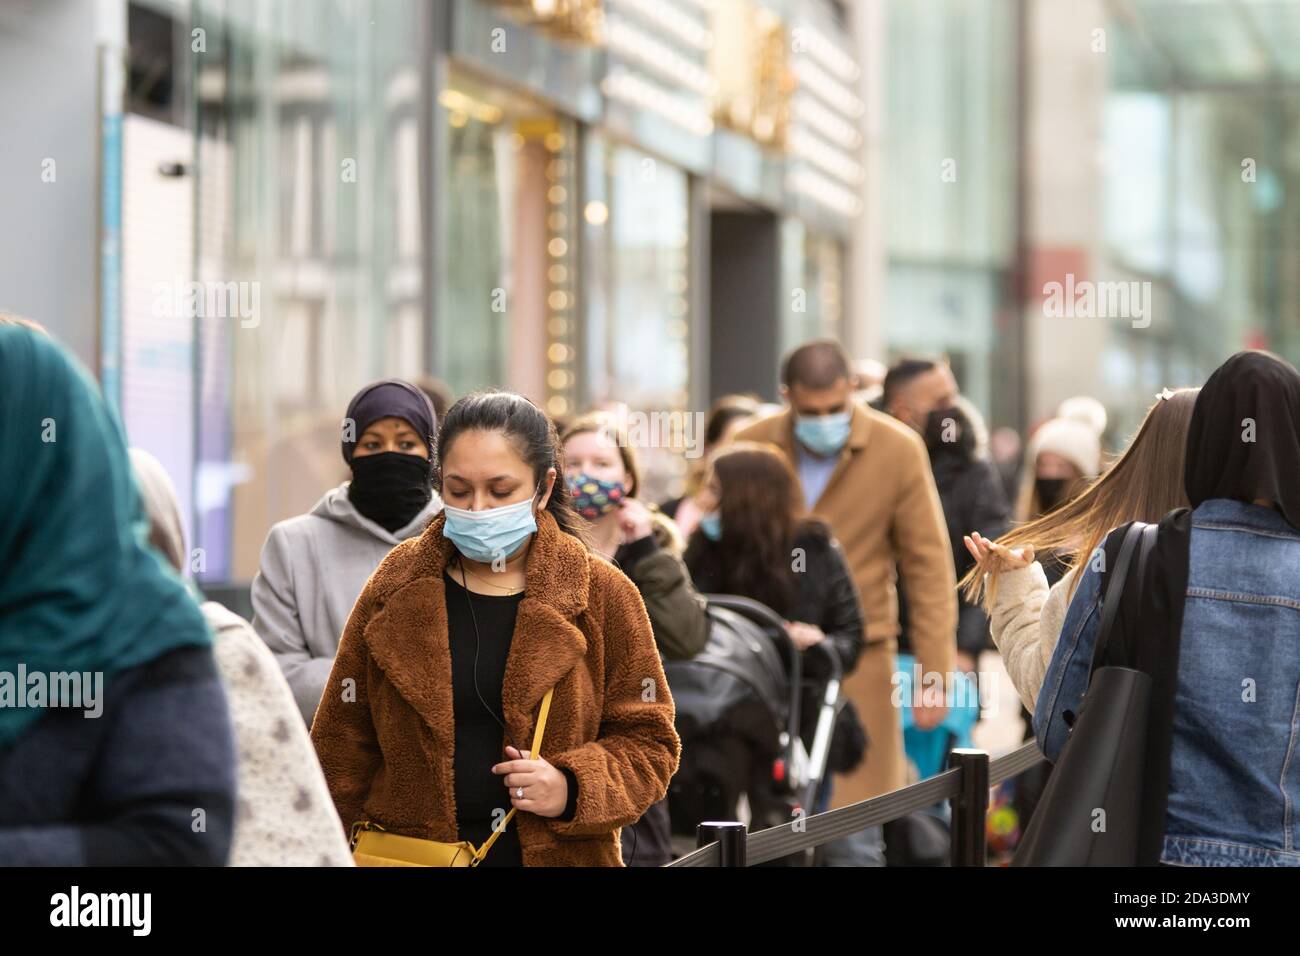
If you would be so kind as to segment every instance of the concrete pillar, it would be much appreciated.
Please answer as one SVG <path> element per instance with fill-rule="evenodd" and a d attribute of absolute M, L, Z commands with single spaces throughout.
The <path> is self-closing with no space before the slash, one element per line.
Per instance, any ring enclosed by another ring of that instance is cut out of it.
<path fill-rule="evenodd" d="M 1102 160 L 1103 112 L 1110 52 L 1095 51 L 1107 26 L 1106 6 L 1101 0 L 1032 0 L 1028 3 L 1025 173 L 1022 181 L 1026 194 L 1026 262 L 1025 315 L 1028 418 L 1031 424 L 1053 413 L 1061 399 L 1080 393 L 1095 394 L 1104 401 L 1101 363 L 1112 320 L 1101 318 L 1055 318 L 1044 315 L 1044 284 L 1074 275 L 1075 281 L 1104 281 L 1114 277 L 1098 272 L 1104 268 L 1101 212 L 1104 181 Z"/>
<path fill-rule="evenodd" d="M 97 89 L 96 31 L 87 27 L 96 20 L 96 0 L 4 0 L 0 12 L 0 184 L 0 308 L 38 320 L 92 369 L 97 369 L 98 174 L 96 164 L 100 131 Z"/>
<path fill-rule="evenodd" d="M 862 69 L 857 94 L 865 106 L 861 124 L 864 140 L 860 158 L 865 171 L 862 200 L 864 210 L 855 223 L 849 246 L 847 268 L 848 274 L 845 331 L 845 344 L 855 358 L 885 358 L 885 335 L 883 309 L 887 257 L 882 201 L 885 173 L 885 99 L 883 87 L 885 79 L 886 0 L 861 0 L 850 7 L 853 54 Z"/>

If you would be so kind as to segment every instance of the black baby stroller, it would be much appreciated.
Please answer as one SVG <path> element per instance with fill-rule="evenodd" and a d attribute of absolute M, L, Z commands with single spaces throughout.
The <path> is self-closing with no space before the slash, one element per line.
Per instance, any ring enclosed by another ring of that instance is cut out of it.
<path fill-rule="evenodd" d="M 706 595 L 711 626 L 707 646 L 691 660 L 664 662 L 665 673 L 676 704 L 676 725 L 682 746 L 681 764 L 669 788 L 669 806 L 675 845 L 691 849 L 697 824 L 704 821 L 742 819 L 742 806 L 747 803 L 750 832 L 790 822 L 797 810 L 811 814 L 828 768 L 833 731 L 843 702 L 840 697 L 841 664 L 829 641 L 812 647 L 805 658 L 787 634 L 781 617 L 760 602 L 732 595 Z"/>

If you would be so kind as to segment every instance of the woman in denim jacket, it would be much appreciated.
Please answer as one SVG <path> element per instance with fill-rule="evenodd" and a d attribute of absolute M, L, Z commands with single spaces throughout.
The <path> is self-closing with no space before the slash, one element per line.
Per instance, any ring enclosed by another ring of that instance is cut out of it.
<path fill-rule="evenodd" d="M 1282 360 L 1262 352 L 1241 352 L 1213 373 L 1198 397 L 1188 437 L 1184 483 L 1193 510 L 1172 512 L 1162 521 L 1152 563 L 1139 585 L 1127 581 L 1120 620 L 1137 604 L 1127 640 L 1155 645 L 1161 628 L 1172 629 L 1176 665 L 1167 679 L 1172 704 L 1167 735 L 1167 800 L 1159 861 L 1176 865 L 1300 865 L 1300 607 L 1300 372 Z M 1099 626 L 1103 576 L 1091 564 L 1083 570 L 1037 702 L 1033 725 L 1046 756 L 1056 761 L 1082 703 Z"/>

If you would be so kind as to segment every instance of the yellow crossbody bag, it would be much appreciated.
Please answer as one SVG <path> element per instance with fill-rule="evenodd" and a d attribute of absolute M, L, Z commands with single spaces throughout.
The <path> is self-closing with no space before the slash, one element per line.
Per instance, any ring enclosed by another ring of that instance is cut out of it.
<path fill-rule="evenodd" d="M 476 848 L 469 840 L 452 843 L 435 841 L 389 833 L 372 821 L 356 821 L 351 828 L 351 847 L 356 865 L 370 867 L 473 867 L 481 863 L 500 834 L 515 816 L 516 811 L 513 807 L 480 848 Z M 553 694 L 553 687 L 543 698 L 529 758 L 536 758 L 540 753 L 544 730 Z"/>

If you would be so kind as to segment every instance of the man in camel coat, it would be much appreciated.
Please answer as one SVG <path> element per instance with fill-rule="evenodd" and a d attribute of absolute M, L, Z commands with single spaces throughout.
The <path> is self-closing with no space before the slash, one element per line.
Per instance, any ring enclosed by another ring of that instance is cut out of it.
<path fill-rule="evenodd" d="M 924 444 L 911 428 L 854 400 L 850 360 L 837 341 L 806 342 L 783 361 L 781 390 L 787 410 L 746 427 L 735 438 L 776 444 L 788 455 L 798 475 L 809 511 L 828 522 L 851 567 L 865 613 L 867 643 L 856 669 L 844 680 L 844 692 L 859 711 L 870 739 L 866 757 L 857 769 L 834 778 L 832 807 L 844 806 L 906 785 L 900 712 L 893 699 L 897 641 L 899 633 L 897 577 L 901 574 L 909 599 L 911 641 L 924 675 L 941 674 L 946 686 L 955 665 L 957 607 L 954 570 L 943 513 Z M 918 728 L 930 728 L 942 721 L 947 707 L 932 698 L 914 711 Z"/>

